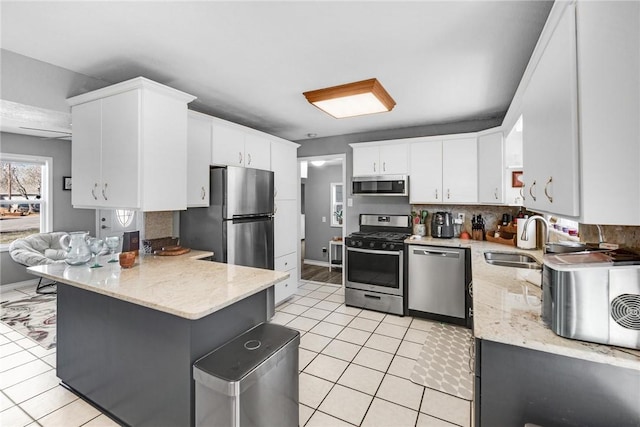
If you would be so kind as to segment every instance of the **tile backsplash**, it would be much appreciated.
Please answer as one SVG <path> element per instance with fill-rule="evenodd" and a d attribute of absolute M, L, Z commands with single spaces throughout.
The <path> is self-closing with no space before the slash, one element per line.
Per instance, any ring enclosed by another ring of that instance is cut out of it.
<path fill-rule="evenodd" d="M 471 234 L 471 222 L 473 215 L 481 214 L 485 222 L 485 228 L 487 231 L 495 229 L 498 222 L 502 220 L 502 215 L 507 213 L 515 217 L 519 211 L 519 207 L 513 206 L 470 205 L 411 205 L 411 210 L 418 212 L 421 210 L 427 210 L 429 213 L 427 220 L 427 235 L 430 235 L 430 226 L 432 217 L 435 212 L 450 212 L 455 219 L 458 213 L 465 213 L 465 220 L 462 228 Z"/>
<path fill-rule="evenodd" d="M 144 223 L 145 231 L 144 235 L 145 239 L 154 239 L 166 237 L 172 237 L 173 233 L 173 211 L 159 211 L 157 212 L 144 212 Z"/>
<path fill-rule="evenodd" d="M 471 231 L 471 220 L 473 215 L 481 214 L 485 221 L 485 227 L 487 231 L 491 230 L 495 230 L 497 224 L 502 218 L 502 214 L 507 213 L 515 217 L 520 209 L 516 206 L 467 205 L 411 205 L 411 210 L 418 212 L 426 209 L 429 213 L 427 221 L 427 234 L 430 235 L 430 224 L 432 216 L 436 212 L 442 211 L 451 212 L 454 219 L 459 212 L 466 214 L 463 229 L 470 233 Z M 603 225 L 602 228 L 604 240 L 610 243 L 615 243 L 623 247 L 640 249 L 640 227 L 636 226 L 614 225 Z M 586 224 L 579 224 L 579 240 L 583 242 L 596 243 L 599 241 L 598 231 L 596 225 Z M 553 235 L 551 240 L 563 240 L 563 236 Z"/>

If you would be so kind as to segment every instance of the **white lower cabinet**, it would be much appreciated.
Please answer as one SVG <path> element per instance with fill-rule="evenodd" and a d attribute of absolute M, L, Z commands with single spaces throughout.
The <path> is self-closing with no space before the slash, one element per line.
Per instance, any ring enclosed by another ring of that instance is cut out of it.
<path fill-rule="evenodd" d="M 275 285 L 275 304 L 278 304 L 282 302 L 295 294 L 297 290 L 298 277 L 297 262 L 297 251 L 274 259 L 275 270 L 289 273 L 290 277 L 287 279 Z"/>

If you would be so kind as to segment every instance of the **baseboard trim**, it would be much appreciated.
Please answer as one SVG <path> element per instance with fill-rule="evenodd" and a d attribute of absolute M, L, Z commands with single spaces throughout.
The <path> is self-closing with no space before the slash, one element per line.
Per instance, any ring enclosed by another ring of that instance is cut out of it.
<path fill-rule="evenodd" d="M 307 259 L 304 259 L 303 262 L 305 264 L 313 265 L 317 266 L 326 267 L 328 268 L 329 267 L 329 263 L 324 261 L 320 261 Z"/>
<path fill-rule="evenodd" d="M 25 281 L 17 282 L 1 285 L 0 288 L 3 292 L 13 290 L 24 286 L 33 285 L 37 285 L 39 279 L 30 279 Z"/>

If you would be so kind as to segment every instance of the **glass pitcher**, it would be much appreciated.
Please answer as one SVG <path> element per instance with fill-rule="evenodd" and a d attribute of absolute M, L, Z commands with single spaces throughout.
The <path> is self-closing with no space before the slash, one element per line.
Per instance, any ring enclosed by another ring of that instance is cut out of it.
<path fill-rule="evenodd" d="M 60 238 L 60 244 L 67 253 L 65 260 L 68 265 L 81 265 L 85 264 L 90 260 L 92 255 L 88 245 L 87 240 L 89 233 L 87 232 L 72 232 Z"/>

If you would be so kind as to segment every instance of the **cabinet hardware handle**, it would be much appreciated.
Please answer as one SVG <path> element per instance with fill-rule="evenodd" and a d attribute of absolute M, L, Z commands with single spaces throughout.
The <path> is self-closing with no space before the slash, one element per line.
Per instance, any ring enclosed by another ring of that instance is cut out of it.
<path fill-rule="evenodd" d="M 386 171 L 386 162 L 383 162 L 383 171 Z"/>
<path fill-rule="evenodd" d="M 91 193 L 94 199 L 94 200 L 98 200 L 97 195 L 96 197 L 95 190 L 97 189 L 98 183 L 94 183 L 94 187 L 91 189 Z"/>
<path fill-rule="evenodd" d="M 242 160 L 243 156 L 242 157 L 242 152 L 239 152 L 239 164 L 242 164 Z"/>
<path fill-rule="evenodd" d="M 277 204 L 274 204 L 274 214 L 277 213 L 278 209 Z"/>
<path fill-rule="evenodd" d="M 552 178 L 551 176 L 545 185 L 544 192 L 545 195 L 548 199 L 550 203 L 553 203 L 553 197 L 549 195 L 548 191 L 548 187 L 552 182 Z"/>
<path fill-rule="evenodd" d="M 532 191 L 536 184 L 536 181 L 534 180 L 529 189 L 529 193 L 535 203 L 536 199 L 537 200 L 536 196 L 532 193 Z"/>
<path fill-rule="evenodd" d="M 202 186 L 201 189 L 201 199 L 204 200 L 206 195 L 206 192 L 204 186 Z"/>
<path fill-rule="evenodd" d="M 438 197 L 438 190 L 436 187 L 435 192 L 435 198 L 437 201 Z"/>
<path fill-rule="evenodd" d="M 498 199 L 498 188 L 496 187 L 494 192 L 494 196 L 497 201 Z"/>
<path fill-rule="evenodd" d="M 450 189 L 447 189 L 447 199 L 450 199 Z"/>
<path fill-rule="evenodd" d="M 274 190 L 274 198 L 276 198 L 278 194 L 278 190 L 276 187 Z"/>
<path fill-rule="evenodd" d="M 373 171 L 376 172 L 376 162 L 373 162 Z"/>
<path fill-rule="evenodd" d="M 108 200 L 107 195 L 106 197 L 106 192 L 108 184 L 106 183 L 105 183 L 102 190 L 102 194 L 104 199 L 107 200 Z"/>
<path fill-rule="evenodd" d="M 101 225 L 101 229 L 108 229 L 112 227 L 110 227 L 105 225 Z"/>
<path fill-rule="evenodd" d="M 522 197 L 523 203 L 525 199 L 524 188 L 524 184 L 520 189 L 519 191 L 520 195 Z"/>
<path fill-rule="evenodd" d="M 250 152 L 248 155 L 247 153 L 248 165 L 252 164 L 251 163 L 252 159 Z"/>
<path fill-rule="evenodd" d="M 381 297 L 380 296 L 376 296 L 367 294 L 364 294 L 365 299 L 366 298 L 369 298 L 374 299 L 381 300 Z"/>

